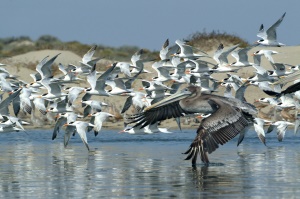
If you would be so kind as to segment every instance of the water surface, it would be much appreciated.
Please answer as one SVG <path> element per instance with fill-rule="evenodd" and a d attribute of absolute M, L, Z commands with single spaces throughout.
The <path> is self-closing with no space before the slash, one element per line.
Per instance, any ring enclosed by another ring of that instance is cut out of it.
<path fill-rule="evenodd" d="M 51 140 L 52 130 L 32 130 L 25 132 L 4 133 L 0 134 L 0 168 L 1 198 L 46 198 L 70 197 L 75 198 L 98 198 L 102 197 L 115 198 L 164 198 L 168 197 L 185 198 L 213 197 L 220 198 L 291 198 L 300 195 L 300 142 L 299 135 L 294 136 L 291 131 L 287 132 L 286 137 L 283 142 L 279 143 L 275 134 L 267 134 L 267 147 L 260 143 L 254 132 L 249 132 L 241 145 L 236 147 L 237 138 L 231 141 L 218 149 L 209 156 L 211 163 L 208 167 L 199 162 L 193 169 L 190 161 L 184 161 L 185 155 L 181 153 L 186 151 L 195 136 L 195 130 L 176 131 L 172 134 L 137 135 L 119 134 L 112 130 L 103 130 L 96 138 L 91 134 L 87 135 L 90 147 L 94 151 L 89 153 L 77 135 L 71 138 L 69 146 L 64 149 L 62 133 L 55 141 Z"/>

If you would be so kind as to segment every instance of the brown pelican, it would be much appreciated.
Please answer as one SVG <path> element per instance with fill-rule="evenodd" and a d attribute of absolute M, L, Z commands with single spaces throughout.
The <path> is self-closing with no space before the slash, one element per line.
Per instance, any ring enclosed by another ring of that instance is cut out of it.
<path fill-rule="evenodd" d="M 203 163 L 209 163 L 208 157 L 207 153 L 211 153 L 219 147 L 219 144 L 223 145 L 244 130 L 253 122 L 252 114 L 256 114 L 255 108 L 249 104 L 241 101 L 235 98 L 227 98 L 215 95 L 201 93 L 201 87 L 191 85 L 179 92 L 163 100 L 144 109 L 144 111 L 138 114 L 129 116 L 127 117 L 128 123 L 136 123 L 134 127 L 139 126 L 142 128 L 150 124 L 154 124 L 155 122 L 174 117 L 174 118 L 182 116 L 186 114 L 203 113 L 212 113 L 209 117 L 203 119 L 197 131 L 196 137 L 190 146 L 190 148 L 183 154 L 188 154 L 186 160 L 192 159 L 192 165 L 196 164 L 197 156 L 199 153 Z"/>

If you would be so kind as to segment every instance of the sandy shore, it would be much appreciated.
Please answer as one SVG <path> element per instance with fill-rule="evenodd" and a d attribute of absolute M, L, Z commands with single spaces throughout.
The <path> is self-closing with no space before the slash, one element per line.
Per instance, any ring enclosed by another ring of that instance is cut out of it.
<path fill-rule="evenodd" d="M 5 67 L 11 74 L 18 75 L 19 79 L 23 80 L 27 82 L 31 82 L 32 80 L 29 74 L 37 72 L 22 66 L 30 63 L 36 63 L 43 59 L 44 57 L 49 56 L 51 57 L 60 53 L 58 57 L 55 62 L 56 64 L 61 63 L 65 65 L 72 64 L 78 64 L 81 59 L 81 57 L 69 51 L 49 50 L 43 50 L 39 51 L 35 51 L 16 56 L 2 60 L 0 60 L 1 63 L 8 64 Z M 300 46 L 288 46 L 284 47 L 274 47 L 268 48 L 279 52 L 279 54 L 272 56 L 276 62 L 294 65 L 300 64 L 300 58 L 299 54 L 300 50 Z M 98 99 L 110 104 L 112 106 L 103 111 L 115 112 L 115 113 L 121 110 L 126 99 L 125 97 L 97 97 L 94 99 Z M 248 102 L 253 103 L 255 99 L 263 97 L 268 97 L 264 93 L 257 88 L 253 86 L 248 86 L 245 96 Z M 122 119 L 117 120 L 119 121 L 109 122 L 106 123 L 105 128 L 114 129 L 123 129 L 123 124 Z M 238 74 L 242 77 L 248 77 L 254 74 L 253 71 L 254 71 L 252 67 L 247 67 L 239 70 Z M 172 120 L 168 120 L 163 122 L 161 126 L 166 127 L 172 129 L 177 128 L 177 124 Z M 261 65 L 267 69 L 272 69 L 272 67 L 268 61 L 262 56 L 262 63 Z M 185 128 L 191 128 L 194 123 L 192 122 L 190 123 L 186 122 L 182 125 L 184 129 Z M 226 77 L 226 74 L 212 74 L 217 79 L 221 79 Z M 137 81 L 132 85 L 136 89 L 141 86 L 140 80 L 135 80 Z M 265 47 L 255 47 L 248 52 L 251 54 L 259 49 L 267 48 Z M 150 65 L 153 63 L 149 63 L 145 65 L 146 70 L 147 69 L 154 72 Z M 149 79 L 156 73 L 153 73 L 149 76 L 148 74 L 147 76 L 143 75 L 140 77 Z M 229 62 L 235 61 L 231 55 L 228 55 Z M 223 95 L 224 90 L 222 87 L 217 94 Z M 206 58 L 206 60 L 215 63 L 212 58 Z M 85 82 L 79 84 L 79 86 L 88 86 Z M 54 125 L 47 125 L 46 128 L 52 128 Z M 207 52 L 212 57 L 214 52 Z M 253 59 L 250 55 L 248 60 L 253 61 Z"/>

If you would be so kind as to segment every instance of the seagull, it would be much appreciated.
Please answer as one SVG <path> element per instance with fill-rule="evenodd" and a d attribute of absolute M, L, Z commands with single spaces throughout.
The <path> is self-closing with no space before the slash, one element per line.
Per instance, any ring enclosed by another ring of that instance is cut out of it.
<path fill-rule="evenodd" d="M 166 60 L 170 59 L 169 48 L 169 39 L 167 39 L 164 43 L 161 50 L 160 51 L 159 55 L 161 60 Z"/>
<path fill-rule="evenodd" d="M 48 78 L 52 78 L 53 76 L 53 71 L 52 66 L 55 60 L 60 54 L 60 53 L 58 54 L 50 59 L 50 60 L 47 61 L 48 56 L 46 57 L 40 62 L 39 63 L 36 67 L 36 71 L 40 74 L 42 80 L 43 79 Z"/>
<path fill-rule="evenodd" d="M 122 73 L 126 75 L 127 77 L 131 77 L 130 67 L 134 67 L 135 66 L 131 66 L 131 64 L 127 62 L 118 62 L 115 67 L 114 70 L 118 70 Z"/>
<path fill-rule="evenodd" d="M 230 66 L 228 62 L 227 56 L 239 46 L 239 44 L 233 46 L 229 48 L 225 51 L 223 50 L 224 48 L 223 44 L 221 43 L 218 48 L 215 52 L 213 58 L 217 63 L 217 67 L 214 67 L 213 70 L 215 72 L 234 72 L 238 70 L 239 69 L 234 69 L 230 68 Z"/>
<path fill-rule="evenodd" d="M 101 58 L 98 58 L 92 59 L 93 54 L 94 56 L 95 50 L 97 46 L 95 45 L 85 54 L 80 62 L 80 65 L 78 66 L 71 64 L 68 65 L 69 69 L 71 66 L 72 70 L 71 68 L 70 72 L 74 73 L 75 76 L 79 74 L 85 76 L 89 74 L 92 68 Z"/>
<path fill-rule="evenodd" d="M 255 118 L 254 121 L 254 125 L 253 123 L 254 129 L 256 132 L 258 136 L 258 137 L 263 144 L 266 145 L 265 135 L 265 131 L 264 131 L 263 127 L 265 123 L 265 120 L 264 120 L 260 118 Z"/>
<path fill-rule="evenodd" d="M 127 98 L 121 111 L 121 114 L 125 113 L 130 107 L 131 105 L 134 106 L 135 110 L 138 112 L 140 112 L 143 108 L 147 106 L 148 105 L 145 101 L 141 100 L 146 97 L 146 95 L 145 93 L 133 91 L 134 92 L 128 93 L 125 94 L 130 96 Z"/>
<path fill-rule="evenodd" d="M 32 90 L 28 88 L 23 88 L 20 95 L 19 94 L 20 100 L 20 109 L 29 114 L 31 114 L 32 110 L 32 104 L 30 98 Z"/>
<path fill-rule="evenodd" d="M 198 154 L 200 154 L 201 160 L 207 165 L 209 162 L 207 153 L 211 153 L 219 147 L 219 144 L 223 145 L 237 135 L 248 126 L 252 123 L 251 115 L 257 113 L 252 106 L 237 99 L 233 98 L 223 98 L 225 97 L 209 94 L 205 94 L 201 93 L 201 87 L 191 85 L 181 91 L 164 99 L 157 103 L 145 108 L 142 113 L 140 113 L 126 117 L 126 123 L 137 123 L 132 127 L 140 126 L 141 129 L 146 126 L 168 118 L 174 117 L 175 118 L 188 114 L 201 113 L 212 113 L 209 117 L 203 119 L 197 131 L 196 137 L 185 154 L 187 154 L 187 160 L 192 159 L 192 165 L 196 164 Z"/>
<path fill-rule="evenodd" d="M 22 125 L 23 124 L 30 124 L 30 123 L 23 121 L 20 119 L 16 117 L 10 116 L 2 115 L 3 120 L 2 121 L 0 124 L 0 125 L 5 126 L 18 126 L 16 127 L 24 131 L 25 130 Z"/>
<path fill-rule="evenodd" d="M 92 59 L 97 47 L 97 45 L 93 45 L 95 46 L 92 46 L 90 50 L 83 56 L 81 61 L 79 62 L 83 65 L 89 66 L 90 68 L 98 62 L 101 58 Z"/>
<path fill-rule="evenodd" d="M 283 95 L 280 97 L 281 103 L 280 101 L 277 105 L 276 103 L 276 107 L 278 107 L 282 109 L 283 108 L 287 108 L 298 107 L 299 105 L 299 103 L 293 98 L 292 94 L 285 94 L 287 95 Z"/>
<path fill-rule="evenodd" d="M 256 51 L 252 54 L 253 56 L 257 55 L 260 56 L 264 55 L 271 63 L 275 63 L 272 57 L 272 55 L 277 54 L 278 54 L 278 52 L 273 50 L 268 50 L 263 49 Z"/>
<path fill-rule="evenodd" d="M 257 102 L 267 103 L 271 105 L 276 105 L 280 102 L 276 99 L 274 98 L 261 98 L 257 100 L 259 101 Z"/>
<path fill-rule="evenodd" d="M 137 135 L 145 134 L 145 132 L 144 128 L 140 128 L 139 126 L 135 127 L 130 126 L 126 126 L 123 130 L 119 131 L 119 133 L 123 133 L 134 134 L 139 134 Z"/>
<path fill-rule="evenodd" d="M 171 94 L 167 93 L 163 90 L 155 90 L 150 92 L 149 92 L 146 97 L 148 97 L 152 99 L 157 99 L 155 100 L 156 102 L 159 101 L 165 97 L 170 95 Z"/>
<path fill-rule="evenodd" d="M 169 70 L 165 67 L 164 67 L 161 65 L 165 62 L 163 61 L 159 61 L 157 62 L 156 62 L 152 64 L 152 68 L 157 72 L 157 77 L 153 77 L 152 80 L 160 82 L 165 82 L 172 79 L 172 78 L 169 73 Z M 174 65 L 173 68 L 174 70 Z"/>
<path fill-rule="evenodd" d="M 105 103 L 100 101 L 94 100 L 87 100 L 85 101 L 81 101 L 83 107 L 86 106 L 84 109 L 83 113 L 83 117 L 85 117 L 92 113 L 96 111 L 99 112 L 103 111 L 102 110 L 102 106 L 107 106 L 109 105 Z"/>
<path fill-rule="evenodd" d="M 72 83 L 78 81 L 82 81 L 83 79 L 77 77 L 76 73 L 71 71 L 74 69 L 76 69 L 76 67 L 72 65 L 68 65 L 66 69 L 60 62 L 58 66 L 58 67 L 60 71 L 64 74 L 63 76 L 58 78 L 60 82 L 65 83 Z"/>
<path fill-rule="evenodd" d="M 148 125 L 144 127 L 144 131 L 146 134 L 161 133 L 173 133 L 167 130 L 169 129 L 165 128 L 159 128 L 158 126 L 158 122 L 155 123 L 150 125 Z"/>
<path fill-rule="evenodd" d="M 143 87 L 141 88 L 139 88 L 139 90 L 143 90 L 151 92 L 151 91 L 162 90 L 171 90 L 173 89 L 165 85 L 158 81 L 152 81 L 142 80 L 142 83 Z"/>
<path fill-rule="evenodd" d="M 274 82 L 276 80 L 275 77 L 271 77 L 266 69 L 265 70 L 262 66 L 254 64 L 254 65 L 251 66 L 257 71 L 255 71 L 256 75 L 251 77 L 249 77 L 248 76 L 247 81 L 255 81 L 260 82 L 265 81 Z"/>
<path fill-rule="evenodd" d="M 52 140 L 54 140 L 57 136 L 57 135 L 62 127 L 63 127 L 64 124 L 67 123 L 75 122 L 77 118 L 82 118 L 82 116 L 77 114 L 73 112 L 67 112 L 63 113 L 59 113 L 56 117 L 57 119 L 54 127 L 53 130 Z M 74 128 L 70 126 L 68 127 L 66 128 Z"/>
<path fill-rule="evenodd" d="M 109 94 L 106 89 L 105 91 L 106 83 L 106 82 L 110 74 L 113 70 L 116 64 L 115 62 L 110 68 L 105 71 L 102 75 L 97 78 L 96 75 L 95 64 L 93 67 L 91 71 L 87 77 L 87 80 L 91 87 L 87 88 L 85 88 L 83 92 L 86 93 L 83 97 L 82 100 L 85 100 L 83 101 L 90 99 L 91 94 L 92 95 L 109 96 Z"/>
<path fill-rule="evenodd" d="M 253 47 L 251 45 L 250 47 L 242 48 L 238 50 L 232 52 L 231 54 L 236 60 L 236 62 L 231 63 L 230 66 L 239 67 L 245 67 L 253 65 L 253 63 L 250 63 L 248 60 L 248 54 L 247 56 L 248 51 Z"/>
<path fill-rule="evenodd" d="M 243 81 L 239 76 L 230 74 L 231 73 L 227 73 L 227 76 L 229 77 L 222 79 L 224 80 L 221 80 L 222 83 L 226 83 L 228 84 L 236 91 L 238 90 L 243 82 Z"/>
<path fill-rule="evenodd" d="M 101 129 L 103 124 L 103 122 L 107 120 L 107 118 L 112 117 L 113 117 L 115 116 L 111 114 L 106 112 L 97 112 L 92 114 L 91 113 L 92 119 L 91 117 L 90 123 L 94 125 L 94 132 L 95 136 L 97 136 Z"/>
<path fill-rule="evenodd" d="M 18 89 L 18 90 L 14 92 L 5 99 L 0 102 L 0 116 L 3 115 L 9 115 L 9 104 L 16 98 L 20 95 L 21 89 Z"/>
<path fill-rule="evenodd" d="M 124 82 L 122 78 L 116 78 L 113 80 L 107 80 L 106 83 L 108 85 L 112 88 L 111 89 L 107 91 L 110 95 L 121 95 L 125 93 L 129 93 L 133 91 L 133 89 L 127 89 Z"/>
<path fill-rule="evenodd" d="M 267 132 L 268 133 L 272 132 L 273 129 L 276 128 L 277 136 L 279 142 L 283 141 L 283 139 L 284 137 L 288 126 L 292 126 L 295 124 L 290 122 L 284 121 L 275 121 L 277 122 L 273 122 L 268 129 Z"/>
<path fill-rule="evenodd" d="M 292 93 L 294 93 L 296 98 L 300 99 L 297 94 L 299 94 L 299 92 L 298 92 L 300 89 L 300 82 L 296 82 L 298 83 L 295 83 L 291 85 L 284 90 L 280 92 L 273 92 L 272 94 L 276 96 L 276 97 L 280 97 L 280 96 Z M 270 96 L 270 93 L 266 93 L 269 94 Z"/>
<path fill-rule="evenodd" d="M 215 65 L 209 62 L 208 62 L 201 60 L 188 60 L 194 64 L 194 65 L 190 71 L 190 73 L 200 73 L 209 72 L 213 72 L 213 69 L 209 68 L 208 64 L 210 64 L 214 66 L 215 66 Z"/>
<path fill-rule="evenodd" d="M 68 92 L 68 104 L 71 106 L 80 94 L 84 92 L 84 88 L 80 87 L 68 87 L 64 89 L 64 90 Z"/>
<path fill-rule="evenodd" d="M 261 24 L 259 31 L 257 34 L 258 37 L 263 38 L 255 42 L 258 44 L 269 46 L 275 46 L 279 47 L 284 45 L 286 44 L 280 43 L 277 40 L 276 28 L 281 24 L 281 23 L 284 18 L 286 13 L 284 13 L 280 19 L 273 24 L 270 28 L 265 31 L 264 28 L 263 24 Z"/>
<path fill-rule="evenodd" d="M 33 103 L 34 104 L 33 108 L 40 110 L 39 111 L 42 115 L 46 115 L 47 114 L 47 110 L 45 104 L 45 99 L 39 97 L 39 95 L 33 94 L 30 97 L 30 99 Z"/>
<path fill-rule="evenodd" d="M 279 77 L 288 75 L 292 73 L 291 71 L 286 71 L 286 68 L 284 64 L 282 63 L 274 63 L 272 64 L 275 69 L 276 70 L 268 71 L 268 75 L 271 77 Z"/>
<path fill-rule="evenodd" d="M 180 40 L 176 40 L 175 42 L 180 48 L 180 52 L 173 55 L 176 56 L 177 56 L 181 58 L 196 59 L 200 58 L 198 57 L 203 57 L 208 55 L 203 55 L 194 53 L 193 51 L 193 47 Z"/>
<path fill-rule="evenodd" d="M 296 66 L 291 66 L 288 68 L 292 71 L 290 72 L 295 72 L 300 70 L 300 65 L 294 65 Z"/>
<path fill-rule="evenodd" d="M 39 97 L 44 99 L 51 100 L 62 97 L 63 96 L 67 96 L 67 94 L 61 92 L 61 87 L 60 83 L 52 82 L 51 83 L 51 78 L 46 78 L 41 80 L 41 84 L 46 88 L 48 92 L 41 95 Z"/>
<path fill-rule="evenodd" d="M 48 108 L 47 112 L 58 113 L 73 112 L 73 108 L 71 105 L 70 107 L 68 103 L 68 99 L 66 96 L 65 99 L 60 100 L 62 101 L 54 102 L 54 103 L 50 105 L 49 110 Z"/>
<path fill-rule="evenodd" d="M 76 122 L 65 123 L 64 126 L 72 126 L 75 131 L 75 128 L 80 137 L 83 142 L 88 150 L 89 152 L 90 150 L 88 143 L 86 134 L 88 130 L 88 127 L 94 127 L 94 125 L 90 123 L 82 121 L 74 121 Z"/>
<path fill-rule="evenodd" d="M 4 133 L 5 132 L 10 132 L 14 131 L 18 132 L 19 131 L 23 131 L 23 130 L 13 125 L 1 125 L 0 123 L 0 132 Z"/>

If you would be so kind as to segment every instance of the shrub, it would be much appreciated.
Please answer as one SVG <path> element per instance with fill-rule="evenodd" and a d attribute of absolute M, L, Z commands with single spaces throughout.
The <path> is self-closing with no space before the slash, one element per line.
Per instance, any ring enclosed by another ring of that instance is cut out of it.
<path fill-rule="evenodd" d="M 217 49 L 220 43 L 223 43 L 224 46 L 229 46 L 237 44 L 241 44 L 240 45 L 241 48 L 246 47 L 250 44 L 249 43 L 243 39 L 235 35 L 224 32 L 222 33 L 218 31 L 213 31 L 209 33 L 208 34 L 205 30 L 202 32 L 197 32 L 189 36 L 188 39 L 191 45 L 204 51 L 209 51 Z"/>

